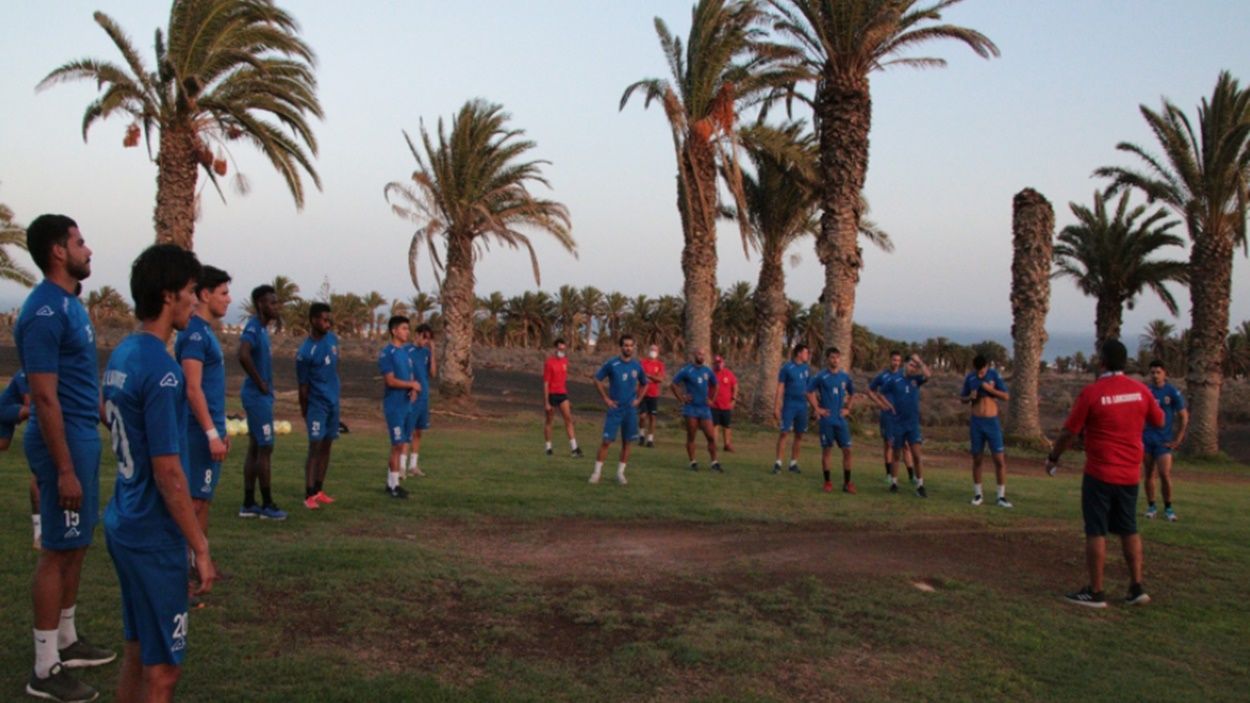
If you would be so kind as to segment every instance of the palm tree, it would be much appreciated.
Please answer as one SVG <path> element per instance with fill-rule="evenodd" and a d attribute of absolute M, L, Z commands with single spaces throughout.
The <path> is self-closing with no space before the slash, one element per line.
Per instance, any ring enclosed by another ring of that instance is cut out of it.
<path fill-rule="evenodd" d="M 722 353 L 742 352 L 754 339 L 757 320 L 753 302 L 753 292 L 750 282 L 740 281 L 721 293 L 715 313 L 715 327 L 717 331 L 715 350 Z"/>
<path fill-rule="evenodd" d="M 979 32 L 960 26 L 941 24 L 941 11 L 961 0 L 935 0 L 934 4 L 918 7 L 919 0 L 768 0 L 778 15 L 774 26 L 778 32 L 794 41 L 802 76 L 817 86 L 810 101 L 789 87 L 783 94 L 812 104 L 819 140 L 820 229 L 817 235 L 817 253 L 826 273 L 821 300 L 825 308 L 825 340 L 850 355 L 856 288 L 863 262 L 857 240 L 862 212 L 860 204 L 867 171 L 872 110 L 869 74 L 892 66 L 937 67 L 946 65 L 943 59 L 906 57 L 900 54 L 914 46 L 935 40 L 951 39 L 964 43 L 982 58 L 999 55 L 995 44 Z"/>
<path fill-rule="evenodd" d="M 12 211 L 7 205 L 0 203 L 0 279 L 14 282 L 27 288 L 33 287 L 37 279 L 35 275 L 15 261 L 9 249 L 10 246 L 27 252 L 27 239 L 24 227 L 14 221 L 14 215 Z"/>
<path fill-rule="evenodd" d="M 505 314 L 507 309 L 507 299 L 498 291 L 494 291 L 484 298 L 479 298 L 477 302 L 477 308 L 486 314 L 487 329 L 489 333 L 486 337 L 486 342 L 493 346 L 498 344 L 501 316 Z"/>
<path fill-rule="evenodd" d="M 545 161 L 520 161 L 536 144 L 523 138 L 524 132 L 507 126 L 509 115 L 500 106 L 477 100 L 466 103 L 454 117 L 450 136 L 439 119 L 436 144 L 421 126 L 423 154 L 405 132 L 405 138 L 417 164 L 411 185 L 393 181 L 385 186 L 384 195 L 403 202 L 392 205 L 396 213 L 418 223 L 410 246 L 411 262 L 423 245 L 429 250 L 441 293 L 441 305 L 446 329 L 440 375 L 440 393 L 450 397 L 467 397 L 471 392 L 473 378 L 471 356 L 474 292 L 474 264 L 490 242 L 528 250 L 536 283 L 540 283 L 538 261 L 528 236 L 517 228 L 532 229 L 549 234 L 567 251 L 576 255 L 568 209 L 561 203 L 535 197 L 530 191 L 530 184 L 549 185 L 539 168 Z M 439 241 L 444 245 L 444 255 L 436 253 Z"/>
<path fill-rule="evenodd" d="M 1152 201 L 1160 201 L 1184 220 L 1191 241 L 1190 276 L 1201 284 L 1191 288 L 1192 314 L 1186 383 L 1190 402 L 1189 451 L 1207 456 L 1219 452 L 1218 420 L 1226 337 L 1229 329 L 1233 255 L 1236 246 L 1247 247 L 1246 227 L 1250 196 L 1250 89 L 1242 89 L 1229 72 L 1221 72 L 1209 102 L 1205 97 L 1198 108 L 1197 131 L 1183 111 L 1165 98 L 1160 113 L 1140 105 L 1141 112 L 1163 151 L 1162 158 L 1133 143 L 1121 142 L 1116 148 L 1140 158 L 1146 168 L 1106 167 L 1095 170 L 1095 175 L 1112 179 L 1109 194 L 1127 188 L 1139 189 Z"/>
<path fill-rule="evenodd" d="M 629 299 L 622 293 L 614 291 L 607 294 L 604 299 L 603 308 L 604 324 L 596 340 L 606 339 L 613 340 L 619 336 L 622 330 L 622 323 L 629 306 Z"/>
<path fill-rule="evenodd" d="M 362 298 L 362 304 L 368 312 L 370 320 L 370 335 L 376 337 L 379 332 L 379 328 L 383 320 L 379 320 L 377 316 L 374 314 L 377 309 L 387 304 L 386 298 L 376 291 L 371 291 Z"/>
<path fill-rule="evenodd" d="M 1139 336 L 1139 345 L 1155 358 L 1161 358 L 1166 355 L 1169 346 L 1175 342 L 1173 335 L 1175 331 L 1175 326 L 1162 319 L 1156 319 L 1147 323 L 1144 333 Z"/>
<path fill-rule="evenodd" d="M 419 292 L 411 298 L 410 305 L 411 315 L 415 318 L 414 323 L 419 325 L 425 323 L 428 315 L 435 310 L 438 304 L 437 300 L 432 296 L 423 292 Z"/>
<path fill-rule="evenodd" d="M 269 0 L 173 0 L 166 32 L 156 31 L 154 70 L 148 68 L 129 38 L 110 16 L 98 11 L 93 16 L 119 50 L 125 65 L 88 58 L 71 61 L 50 72 L 37 89 L 72 80 L 90 80 L 102 91 L 100 97 L 87 106 L 82 123 L 84 141 L 92 124 L 120 112 L 132 119 L 122 145 L 137 147 L 141 131 L 151 153 L 152 132 L 158 132 L 157 191 L 154 219 L 158 242 L 170 242 L 192 249 L 199 168 L 221 194 L 217 178 L 226 174 L 228 160 L 233 160 L 227 144 L 241 138 L 258 148 L 284 178 L 298 209 L 305 201 L 301 169 L 320 190 L 320 181 L 309 157 L 317 154 L 317 142 L 305 118 L 310 114 L 320 118 L 323 114 L 315 93 L 314 52 L 300 37 L 296 19 Z M 236 180 L 239 190 L 246 192 L 246 180 Z"/>
<path fill-rule="evenodd" d="M 1228 352 L 1227 363 L 1229 375 L 1238 378 L 1244 377 L 1250 373 L 1250 320 L 1245 320 L 1228 336 Z"/>
<path fill-rule="evenodd" d="M 1178 305 L 1166 285 L 1169 281 L 1187 284 L 1187 268 L 1185 262 L 1152 258 L 1162 247 L 1183 246 L 1183 240 L 1168 231 L 1178 223 L 1166 220 L 1168 213 L 1158 209 L 1139 222 L 1148 207 L 1142 204 L 1129 211 L 1130 193 L 1126 191 L 1120 199 L 1113 218 L 1109 218 L 1103 195 L 1095 191 L 1093 210 L 1071 202 L 1070 207 L 1078 222 L 1063 228 L 1052 253 L 1056 268 L 1054 275 L 1071 277 L 1081 292 L 1096 299 L 1096 350 L 1107 340 L 1121 337 L 1123 308 L 1133 309 L 1137 295 L 1148 289 L 1157 295 L 1172 315 L 1178 315 Z"/>
<path fill-rule="evenodd" d="M 98 289 L 89 292 L 84 301 L 84 305 L 94 326 L 123 323 L 128 320 L 132 312 L 132 308 L 123 295 L 111 286 L 105 285 Z"/>
<path fill-rule="evenodd" d="M 1050 302 L 1050 271 L 1053 258 L 1054 212 L 1051 203 L 1033 188 L 1026 188 L 1013 197 L 1013 244 L 1012 285 L 1010 297 L 1013 319 L 1012 329 L 1014 370 L 1006 429 L 1009 434 L 1030 443 L 1041 444 L 1045 442 L 1040 419 L 1039 388 L 1039 370 L 1047 334 L 1045 324 Z"/>
<path fill-rule="evenodd" d="M 583 305 L 579 290 L 575 286 L 564 284 L 558 289 L 555 297 L 556 315 L 559 325 L 560 333 L 565 339 L 570 349 L 575 350 L 579 347 L 579 336 L 578 329 L 583 316 Z"/>
<path fill-rule="evenodd" d="M 532 342 L 534 346 L 540 347 L 545 343 L 549 329 L 549 323 L 555 316 L 555 305 L 548 294 L 542 291 L 534 292 L 527 291 L 520 295 L 509 299 L 507 311 L 508 323 L 515 341 L 519 341 L 524 348 L 529 348 Z"/>
<path fill-rule="evenodd" d="M 735 132 L 737 105 L 754 97 L 778 78 L 771 68 L 775 55 L 764 42 L 763 14 L 756 0 L 699 0 L 692 9 L 692 23 L 686 44 L 671 34 L 663 20 L 656 16 L 655 27 L 672 79 L 650 78 L 631 83 L 624 91 L 619 105 L 622 110 L 637 89 L 644 95 L 644 109 L 654 101 L 661 103 L 671 131 L 677 165 L 677 200 L 684 240 L 682 259 L 685 298 L 684 335 L 687 348 L 711 348 L 712 319 L 716 301 L 716 221 L 719 215 L 717 185 L 718 168 L 727 175 L 726 184 L 743 211 Z M 748 229 L 744 218 L 739 220 L 745 244 Z"/>
<path fill-rule="evenodd" d="M 580 290 L 579 295 L 582 302 L 582 312 L 585 323 L 585 333 L 583 338 L 584 344 L 589 344 L 592 338 L 602 333 L 604 322 L 603 318 L 605 298 L 603 292 L 593 286 L 585 286 Z"/>

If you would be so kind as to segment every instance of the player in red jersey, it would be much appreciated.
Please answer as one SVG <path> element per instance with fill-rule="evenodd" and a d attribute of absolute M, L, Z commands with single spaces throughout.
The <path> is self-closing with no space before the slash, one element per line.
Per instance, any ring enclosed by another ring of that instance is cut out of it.
<path fill-rule="evenodd" d="M 712 418 L 714 426 L 721 428 L 724 451 L 732 453 L 733 449 L 731 428 L 733 411 L 737 401 L 739 385 L 735 374 L 726 366 L 723 356 L 717 355 L 714 360 L 713 370 L 717 379 L 716 391 L 711 403 Z"/>
<path fill-rule="evenodd" d="M 666 370 L 664 362 L 660 358 L 660 347 L 653 343 L 649 348 L 648 354 L 640 361 L 649 383 L 639 406 L 639 410 L 642 429 L 638 439 L 638 444 L 654 448 L 654 430 L 659 398 L 666 376 Z"/>
<path fill-rule="evenodd" d="M 552 441 L 552 430 L 554 416 L 557 410 L 561 414 L 571 449 L 571 456 L 576 458 L 584 456 L 576 440 L 567 387 L 568 365 L 566 342 L 562 339 L 556 339 L 554 343 L 554 354 L 545 360 L 543 374 L 543 393 L 545 413 L 544 435 L 545 443 L 545 453 L 549 456 L 553 454 Z"/>
<path fill-rule="evenodd" d="M 1060 457 L 1080 433 L 1084 433 L 1086 457 L 1082 487 L 1082 507 L 1086 536 L 1086 559 L 1090 584 L 1076 592 L 1065 595 L 1069 602 L 1087 607 L 1105 608 L 1103 577 L 1106 554 L 1106 536 L 1108 532 L 1120 535 L 1123 552 L 1132 578 L 1126 603 L 1142 606 L 1150 601 L 1142 584 L 1143 562 L 1141 539 L 1136 527 L 1136 505 L 1143 453 L 1142 432 L 1147 422 L 1155 428 L 1164 425 L 1164 415 L 1147 386 L 1123 374 L 1127 359 L 1127 350 L 1121 342 L 1112 338 L 1103 344 L 1100 356 L 1101 374 L 1097 381 L 1085 387 L 1078 397 L 1046 463 L 1047 472 L 1053 477 Z"/>

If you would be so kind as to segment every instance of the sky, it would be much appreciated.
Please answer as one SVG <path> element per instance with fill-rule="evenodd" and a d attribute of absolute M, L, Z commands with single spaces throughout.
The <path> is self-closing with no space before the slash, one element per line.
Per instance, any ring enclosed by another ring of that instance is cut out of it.
<path fill-rule="evenodd" d="M 681 291 L 680 234 L 672 143 L 662 110 L 636 100 L 618 110 L 623 87 L 643 77 L 668 77 L 652 21 L 658 15 L 679 35 L 688 31 L 691 4 L 683 0 L 480 0 L 476 2 L 284 0 L 318 56 L 319 95 L 326 119 L 316 124 L 322 192 L 309 188 L 306 207 L 298 212 L 279 175 L 254 151 L 236 146 L 233 155 L 252 188 L 244 197 L 227 186 L 225 204 L 211 188 L 203 192 L 195 246 L 201 260 L 229 270 L 237 299 L 278 273 L 290 277 L 310 296 L 326 282 L 336 292 L 377 290 L 389 299 L 412 296 L 405 255 L 414 227 L 392 213 L 382 195 L 385 183 L 407 179 L 416 165 L 402 137 L 446 119 L 473 97 L 500 103 L 536 145 L 555 198 L 570 207 L 578 256 L 536 235 L 544 291 L 565 283 L 653 296 Z M 892 69 L 872 77 L 873 119 L 866 191 L 874 219 L 892 236 L 897 249 L 890 255 L 867 247 L 856 312 L 857 322 L 930 336 L 945 329 L 1005 332 L 1010 326 L 1011 204 L 1014 193 L 1031 186 L 1053 202 L 1058 229 L 1074 222 L 1068 203 L 1089 204 L 1101 182 L 1090 174 L 1102 165 L 1136 165 L 1114 145 L 1127 140 L 1155 150 L 1138 105 L 1157 108 L 1165 95 L 1192 115 L 1223 69 L 1248 82 L 1250 5 L 1241 0 L 1046 0 L 967 0 L 946 13 L 946 21 L 978 29 L 1000 46 L 1002 57 L 985 61 L 958 44 L 932 44 L 913 54 L 947 58 L 948 68 L 934 70 Z M 0 197 L 24 223 L 45 211 L 74 216 L 95 252 L 89 290 L 105 284 L 127 291 L 129 263 L 151 240 L 156 168 L 143 149 L 122 149 L 126 119 L 97 123 L 83 143 L 81 113 L 97 92 L 92 83 L 62 84 L 37 93 L 33 87 L 54 68 L 74 58 L 121 59 L 91 14 L 102 9 L 125 29 L 150 65 L 154 30 L 166 23 L 167 4 L 153 0 L 0 3 L 7 41 L 0 43 Z M 536 287 L 525 254 L 493 247 L 477 267 L 477 292 L 514 294 Z M 1094 303 L 1063 279 L 1054 281 L 1048 329 L 1055 334 L 1093 334 Z M 727 221 L 719 228 L 719 285 L 756 278 L 758 257 L 746 258 L 736 225 Z M 820 294 L 822 275 L 810 241 L 795 246 L 798 261 L 788 272 L 787 295 L 809 304 Z M 1249 264 L 1239 250 L 1234 269 L 1232 324 L 1250 317 Z M 1134 338 L 1150 319 L 1170 316 L 1158 300 L 1144 296 L 1125 317 L 1125 337 Z M 16 285 L 0 281 L 0 308 L 16 307 L 25 293 Z M 1177 288 L 1182 311 L 1177 327 L 1188 327 L 1189 297 Z M 422 266 L 423 289 L 431 290 L 429 269 Z"/>

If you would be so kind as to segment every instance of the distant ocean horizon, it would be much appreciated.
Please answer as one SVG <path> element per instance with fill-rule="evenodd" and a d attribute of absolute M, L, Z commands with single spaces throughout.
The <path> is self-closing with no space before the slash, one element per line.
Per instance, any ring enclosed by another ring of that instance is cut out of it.
<path fill-rule="evenodd" d="M 1010 352 L 1014 352 L 1009 326 L 1004 328 L 986 328 L 886 323 L 862 322 L 865 327 L 875 334 L 899 341 L 921 343 L 930 338 L 944 337 L 959 344 L 969 345 L 988 340 L 1001 344 Z M 1079 351 L 1088 357 L 1092 355 L 1094 346 L 1094 335 L 1092 329 L 1088 332 L 1058 331 L 1048 331 L 1048 339 L 1044 347 L 1042 359 L 1052 361 L 1058 357 L 1071 356 Z M 1130 353 L 1136 352 L 1136 343 L 1129 343 Z"/>

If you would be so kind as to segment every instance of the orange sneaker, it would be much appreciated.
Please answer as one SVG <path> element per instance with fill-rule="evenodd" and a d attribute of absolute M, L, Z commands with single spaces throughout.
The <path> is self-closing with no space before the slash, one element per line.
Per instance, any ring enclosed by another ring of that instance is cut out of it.
<path fill-rule="evenodd" d="M 843 489 L 844 492 L 850 494 L 856 494 L 857 492 L 855 485 L 849 481 L 844 484 Z"/>
<path fill-rule="evenodd" d="M 312 495 L 312 499 L 321 504 L 328 505 L 334 503 L 335 499 L 331 497 L 324 493 L 324 491 L 320 491 L 313 496 Z"/>
<path fill-rule="evenodd" d="M 315 496 L 309 496 L 303 503 L 306 508 L 311 510 L 315 510 L 320 508 L 320 504 L 318 503 Z"/>
<path fill-rule="evenodd" d="M 832 492 L 833 488 L 831 481 L 826 481 L 823 486 L 823 490 L 827 493 Z"/>

